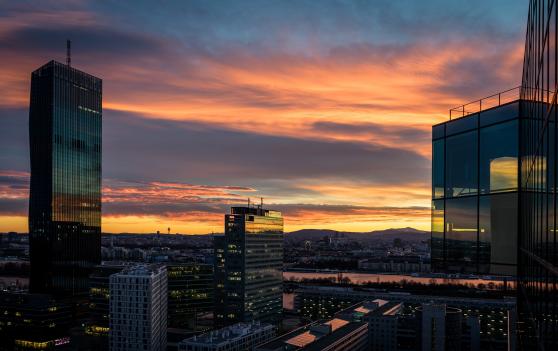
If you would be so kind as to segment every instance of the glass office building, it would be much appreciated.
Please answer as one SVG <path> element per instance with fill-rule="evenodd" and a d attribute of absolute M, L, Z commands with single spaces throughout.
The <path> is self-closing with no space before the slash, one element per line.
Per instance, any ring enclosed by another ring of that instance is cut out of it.
<path fill-rule="evenodd" d="M 92 267 L 100 263 L 101 203 L 101 164 L 102 80 L 62 63 L 51 61 L 32 73 L 29 118 L 31 177 L 29 207 L 30 258 L 31 267 L 30 286 L 31 292 L 43 292 L 65 295 L 88 294 L 88 277 Z"/>
<path fill-rule="evenodd" d="M 213 325 L 213 298 L 214 282 L 213 265 L 209 264 L 191 263 L 186 263 L 182 264 L 173 264 L 167 265 L 168 285 L 168 328 L 178 328 L 196 332 L 205 331 L 211 329 Z"/>
<path fill-rule="evenodd" d="M 524 113 L 525 117 L 521 146 L 522 151 L 520 181 L 522 191 L 520 199 L 520 221 L 518 273 L 518 347 L 523 350 L 558 350 L 558 245 L 556 230 L 556 130 L 557 52 L 557 5 L 555 0 L 530 0 L 529 8 L 522 82 L 522 98 L 530 103 L 525 104 Z"/>
<path fill-rule="evenodd" d="M 436 272 L 515 275 L 517 260 L 518 169 L 520 106 L 520 100 L 516 100 L 472 113 L 466 116 L 433 126 L 432 159 L 433 164 L 432 179 L 432 226 L 431 249 L 432 269 Z"/>
<path fill-rule="evenodd" d="M 232 207 L 230 214 L 225 215 L 225 235 L 215 237 L 215 324 L 219 327 L 240 322 L 262 321 L 276 324 L 280 321 L 282 314 L 283 226 L 283 219 L 280 212 L 264 209 L 260 207 Z"/>

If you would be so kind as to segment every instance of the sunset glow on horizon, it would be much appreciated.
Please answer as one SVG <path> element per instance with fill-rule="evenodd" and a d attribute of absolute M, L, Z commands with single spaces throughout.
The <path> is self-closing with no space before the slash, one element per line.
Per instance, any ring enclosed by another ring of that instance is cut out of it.
<path fill-rule="evenodd" d="M 0 75 L 0 220 L 0 231 L 26 232 L 29 184 L 28 108 L 31 72 L 52 59 L 64 62 L 66 38 L 73 40 L 73 66 L 103 79 L 103 232 L 167 233 L 200 234 L 223 231 L 223 216 L 230 206 L 245 204 L 248 198 L 284 213 L 286 231 L 314 228 L 364 232 L 405 226 L 430 231 L 431 125 L 447 120 L 449 108 L 519 85 L 524 48 L 526 3 L 501 1 L 447 4 L 441 1 L 409 2 L 277 1 L 247 3 L 188 1 L 151 8 L 144 4 L 127 5 L 121 2 L 47 1 L 37 6 L 30 1 L 0 4 Z M 441 13 L 438 7 L 453 7 Z M 497 10 L 506 5 L 508 12 Z"/>

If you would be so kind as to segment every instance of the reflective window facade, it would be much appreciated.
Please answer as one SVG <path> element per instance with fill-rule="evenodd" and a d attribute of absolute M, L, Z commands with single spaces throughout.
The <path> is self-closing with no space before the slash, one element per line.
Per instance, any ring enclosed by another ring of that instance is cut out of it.
<path fill-rule="evenodd" d="M 556 45 L 557 5 L 555 0 L 530 0 L 522 81 L 522 97 L 526 102 L 522 112 L 525 116 L 522 127 L 520 184 L 522 189 L 520 201 L 519 261 L 518 300 L 518 345 L 521 350 L 558 350 L 558 244 L 556 236 L 556 126 L 557 56 Z"/>
<path fill-rule="evenodd" d="M 432 222 L 431 253 L 433 270 L 440 272 L 482 274 L 515 275 L 517 260 L 517 221 L 508 219 L 517 218 L 518 210 L 518 202 L 519 106 L 519 101 L 509 103 L 461 118 L 437 125 L 433 127 L 432 161 Z"/>
<path fill-rule="evenodd" d="M 29 208 L 30 254 L 31 265 L 30 288 L 32 292 L 45 292 L 64 295 L 86 294 L 88 290 L 88 277 L 92 267 L 100 263 L 101 201 L 101 160 L 102 80 L 58 62 L 52 61 L 32 73 L 29 121 L 31 176 Z"/>
<path fill-rule="evenodd" d="M 280 212 L 260 208 L 238 207 L 232 207 L 231 214 L 225 215 L 225 232 L 224 236 L 215 237 L 215 324 L 219 327 L 239 322 L 249 322 L 255 320 L 273 323 L 279 323 L 282 315 L 282 303 L 283 237 L 283 219 Z"/>
<path fill-rule="evenodd" d="M 213 266 L 208 264 L 191 263 L 179 264 L 167 265 L 168 283 L 168 328 L 178 328 L 193 331 L 205 331 L 213 328 L 213 292 L 214 288 L 213 273 Z"/>

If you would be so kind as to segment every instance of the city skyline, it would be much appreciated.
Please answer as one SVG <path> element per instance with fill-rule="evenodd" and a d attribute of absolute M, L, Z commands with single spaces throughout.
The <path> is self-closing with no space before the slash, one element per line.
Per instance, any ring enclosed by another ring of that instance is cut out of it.
<path fill-rule="evenodd" d="M 435 0 L 422 5 L 381 3 L 346 6 L 341 2 L 329 2 L 321 7 L 305 1 L 296 10 L 277 2 L 237 6 L 193 2 L 167 9 L 148 9 L 144 6 L 127 7 L 123 4 L 54 3 L 37 6 L 20 3 L 0 6 L 4 23 L 0 27 L 0 56 L 5 64 L 0 70 L 5 78 L 0 87 L 4 99 L 0 102 L 0 146 L 4 151 L 0 157 L 0 231 L 26 231 L 29 172 L 27 125 L 30 71 L 52 59 L 64 60 L 66 38 L 74 40 L 74 67 L 101 77 L 106 85 L 104 98 L 103 223 L 104 232 L 164 232 L 197 233 L 222 232 L 222 215 L 230 205 L 244 204 L 247 198 L 264 198 L 267 207 L 283 211 L 286 231 L 309 228 L 361 231 L 409 226 L 426 230 L 430 229 L 430 125 L 446 121 L 448 108 L 519 84 L 525 37 L 526 2 L 452 5 L 455 9 L 440 11 Z M 505 4 L 507 12 L 498 11 Z"/>

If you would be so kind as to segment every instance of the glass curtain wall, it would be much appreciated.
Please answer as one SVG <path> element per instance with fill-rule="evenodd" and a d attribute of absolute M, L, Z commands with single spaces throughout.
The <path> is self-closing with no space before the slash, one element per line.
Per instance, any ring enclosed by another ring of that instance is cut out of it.
<path fill-rule="evenodd" d="M 518 294 L 518 348 L 522 350 L 558 350 L 558 311 L 557 307 L 558 261 L 556 234 L 556 99 L 557 82 L 556 69 L 556 35 L 557 19 L 556 0 L 530 0 L 529 7 L 522 81 L 522 99 L 529 102 L 524 104 L 521 140 L 521 163 L 520 182 L 521 186 L 520 211 Z"/>
<path fill-rule="evenodd" d="M 432 266 L 435 271 L 455 273 L 515 275 L 517 258 L 517 221 L 510 218 L 517 218 L 518 208 L 518 195 L 519 100 L 492 109 L 437 125 L 433 127 L 432 220 Z"/>

